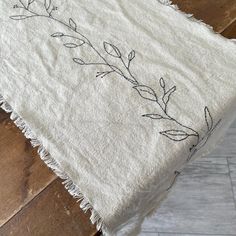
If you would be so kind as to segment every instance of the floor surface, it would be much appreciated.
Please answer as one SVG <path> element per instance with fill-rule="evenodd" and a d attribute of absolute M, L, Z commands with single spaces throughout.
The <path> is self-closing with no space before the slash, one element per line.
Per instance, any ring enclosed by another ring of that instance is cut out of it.
<path fill-rule="evenodd" d="M 217 236 L 222 235 L 232 235 L 236 236 L 236 121 L 230 128 L 224 141 L 217 148 L 214 152 L 207 156 L 195 161 L 187 166 L 180 176 L 174 187 L 155 215 L 144 222 L 142 236 L 156 235 L 161 236 L 199 236 L 212 235 Z"/>

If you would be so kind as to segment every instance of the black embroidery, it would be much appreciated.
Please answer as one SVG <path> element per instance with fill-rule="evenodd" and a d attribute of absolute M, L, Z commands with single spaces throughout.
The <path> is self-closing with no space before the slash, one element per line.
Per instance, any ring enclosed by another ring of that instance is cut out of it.
<path fill-rule="evenodd" d="M 35 17 L 43 17 L 58 22 L 71 30 L 74 34 L 68 34 L 61 32 L 54 32 L 51 36 L 55 38 L 63 38 L 68 39 L 68 43 L 63 44 L 66 48 L 73 49 L 83 46 L 88 46 L 94 54 L 98 56 L 100 62 L 87 62 L 80 58 L 73 58 L 73 61 L 79 65 L 84 66 L 91 66 L 100 65 L 108 67 L 106 71 L 98 71 L 95 77 L 105 77 L 111 74 L 116 74 L 130 83 L 132 87 L 139 95 L 143 99 L 151 101 L 160 108 L 161 113 L 144 114 L 143 117 L 154 120 L 165 120 L 170 122 L 177 127 L 176 128 L 158 132 L 170 140 L 177 142 L 183 141 L 190 137 L 195 138 L 195 142 L 189 150 L 187 161 L 189 161 L 194 154 L 205 145 L 208 140 L 215 129 L 221 121 L 221 120 L 215 123 L 207 105 L 204 109 L 204 114 L 206 125 L 206 131 L 201 135 L 195 130 L 172 117 L 168 110 L 168 105 L 172 96 L 177 89 L 175 85 L 167 89 L 166 81 L 162 78 L 159 79 L 159 84 L 162 90 L 162 94 L 158 95 L 149 85 L 140 84 L 135 76 L 130 69 L 131 63 L 135 58 L 136 55 L 135 50 L 131 50 L 125 58 L 119 48 L 113 44 L 105 41 L 103 43 L 104 52 L 106 55 L 118 60 L 122 65 L 122 69 L 108 62 L 108 60 L 92 43 L 89 39 L 78 30 L 76 22 L 71 18 L 69 18 L 68 23 L 61 21 L 53 16 L 53 12 L 57 10 L 57 7 L 52 5 L 52 0 L 44 0 L 44 9 L 45 14 L 38 13 L 32 10 L 33 4 L 36 0 L 30 0 L 26 3 L 21 0 L 17 0 L 20 2 L 12 7 L 15 8 L 20 8 L 25 10 L 23 15 L 16 15 L 10 16 L 11 19 L 16 20 L 23 20 Z M 177 175 L 180 173 L 176 170 Z"/>

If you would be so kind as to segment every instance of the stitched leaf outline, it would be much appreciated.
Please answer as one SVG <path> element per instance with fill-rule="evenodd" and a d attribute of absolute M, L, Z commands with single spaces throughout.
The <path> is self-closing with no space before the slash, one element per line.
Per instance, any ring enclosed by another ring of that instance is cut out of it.
<path fill-rule="evenodd" d="M 147 117 L 151 119 L 164 119 L 164 117 L 158 114 L 146 114 L 141 116 L 146 117 Z"/>
<path fill-rule="evenodd" d="M 73 19 L 71 18 L 69 18 L 69 24 L 71 28 L 75 31 L 76 31 L 77 27 L 77 25 Z"/>
<path fill-rule="evenodd" d="M 80 44 L 70 43 L 65 43 L 64 46 L 68 48 L 76 48 L 83 45 L 85 42 L 81 40 L 81 43 Z"/>
<path fill-rule="evenodd" d="M 74 43 L 65 43 L 64 46 L 68 48 L 76 48 L 80 45 L 78 45 Z"/>
<path fill-rule="evenodd" d="M 188 138 L 189 136 L 189 134 L 184 131 L 180 130 L 167 130 L 159 133 L 174 141 L 182 141 Z"/>
<path fill-rule="evenodd" d="M 78 64 L 83 65 L 85 65 L 85 63 L 82 59 L 78 58 L 73 58 L 73 61 Z"/>
<path fill-rule="evenodd" d="M 133 50 L 129 53 L 128 58 L 128 60 L 131 61 L 135 58 L 135 51 Z"/>
<path fill-rule="evenodd" d="M 13 20 L 23 20 L 29 18 L 29 16 L 23 15 L 14 15 L 9 17 Z"/>
<path fill-rule="evenodd" d="M 163 88 L 165 88 L 165 82 L 163 78 L 161 76 L 159 83 L 160 81 L 160 86 Z"/>
<path fill-rule="evenodd" d="M 164 98 L 163 96 L 163 100 L 167 105 L 168 101 L 169 103 L 170 97 L 176 90 L 176 86 L 174 86 L 171 88 L 166 92 Z"/>
<path fill-rule="evenodd" d="M 204 109 L 205 119 L 207 126 L 208 131 L 210 131 L 213 127 L 213 119 L 209 110 L 208 107 L 205 107 Z"/>
<path fill-rule="evenodd" d="M 107 42 L 104 42 L 103 45 L 106 52 L 110 55 L 117 58 L 121 58 L 121 53 L 119 49 L 115 46 L 114 45 Z"/>
<path fill-rule="evenodd" d="M 57 33 L 54 33 L 50 36 L 55 37 L 60 37 L 64 36 L 64 34 L 60 32 L 55 32 Z"/>
<path fill-rule="evenodd" d="M 151 88 L 147 86 L 143 85 L 136 85 L 138 86 L 134 86 L 133 88 L 138 91 L 139 95 L 143 98 L 151 101 L 157 101 L 157 96 L 154 90 Z"/>
<path fill-rule="evenodd" d="M 49 10 L 49 9 L 51 5 L 51 0 L 45 0 L 44 3 L 45 9 L 48 10 Z"/>

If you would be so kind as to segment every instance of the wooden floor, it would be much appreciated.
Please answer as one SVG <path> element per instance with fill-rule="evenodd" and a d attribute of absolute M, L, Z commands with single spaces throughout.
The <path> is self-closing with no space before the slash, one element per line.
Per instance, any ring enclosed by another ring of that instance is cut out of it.
<path fill-rule="evenodd" d="M 89 221 L 89 214 L 84 214 L 81 210 L 78 203 L 68 194 L 59 180 L 44 164 L 37 155 L 37 150 L 31 148 L 30 144 L 10 120 L 8 115 L 0 109 L 0 236 L 86 236 L 99 235 Z M 235 206 L 228 195 L 224 198 L 220 198 L 217 207 L 221 207 L 221 211 L 226 210 L 229 214 L 221 221 L 217 220 L 215 215 L 218 211 L 211 209 L 207 209 L 212 211 L 212 221 L 207 221 L 207 215 L 200 211 L 199 214 L 203 214 L 199 224 L 194 223 L 196 220 L 188 209 L 182 209 L 175 205 L 171 199 L 178 197 L 178 191 L 182 191 L 181 186 L 181 177 L 176 189 L 177 193 L 171 197 L 160 211 L 159 216 L 147 222 L 145 222 L 142 235 L 163 235 L 167 236 L 182 235 L 203 235 L 208 224 L 213 224 L 214 230 L 207 231 L 206 235 L 236 235 L 236 219 L 233 221 L 236 216 L 231 211 Z M 236 38 L 236 0 L 174 0 L 183 11 L 194 14 L 196 18 L 204 20 L 208 24 L 213 26 L 216 31 L 229 38 Z M 191 166 L 186 169 L 186 173 L 191 176 L 194 183 L 194 176 L 201 174 L 206 177 L 206 181 L 210 181 L 209 173 L 211 174 L 212 168 L 221 174 L 221 178 L 225 178 L 225 170 L 236 167 L 236 158 L 233 160 L 233 154 L 229 157 L 227 156 L 225 160 L 221 159 L 212 159 L 208 160 L 208 165 L 201 160 L 195 167 Z M 230 191 L 217 174 L 213 178 L 220 178 L 218 184 L 222 191 Z M 231 172 L 235 175 L 228 180 L 235 183 L 235 185 L 232 191 L 236 191 L 236 168 Z M 204 181 L 200 184 L 195 183 L 196 188 L 200 188 L 208 194 Z M 175 222 L 181 219 L 186 222 L 176 226 Z M 194 192 L 186 191 L 189 197 L 193 197 Z M 230 227 L 227 223 L 231 224 L 235 222 L 234 228 Z M 209 199 L 205 199 L 206 202 L 212 200 L 209 194 Z M 221 194 L 212 190 L 212 194 Z M 196 229 L 202 226 L 202 231 Z M 180 209 L 185 215 L 179 213 Z M 231 219 L 226 218 L 232 214 Z M 181 199 L 177 204 L 182 204 Z M 196 173 L 196 168 L 200 170 Z M 230 161 L 234 164 L 229 165 Z M 167 206 L 171 205 L 170 210 Z"/>

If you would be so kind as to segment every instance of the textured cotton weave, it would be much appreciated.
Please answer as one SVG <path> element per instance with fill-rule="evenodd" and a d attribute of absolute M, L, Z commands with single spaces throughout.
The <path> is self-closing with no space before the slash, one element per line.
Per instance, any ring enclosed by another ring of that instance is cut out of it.
<path fill-rule="evenodd" d="M 209 28 L 178 11 L 175 7 L 163 5 L 158 0 L 96 0 L 17 0 L 13 1 L 1 0 L 0 7 L 0 105 L 7 111 L 12 113 L 11 117 L 35 146 L 39 146 L 39 155 L 60 177 L 65 179 L 66 186 L 72 195 L 82 200 L 81 207 L 85 210 L 91 210 L 91 219 L 105 235 L 136 235 L 144 217 L 154 210 L 173 185 L 184 166 L 191 160 L 209 151 L 230 123 L 235 118 L 236 90 L 236 44 L 215 33 Z"/>

